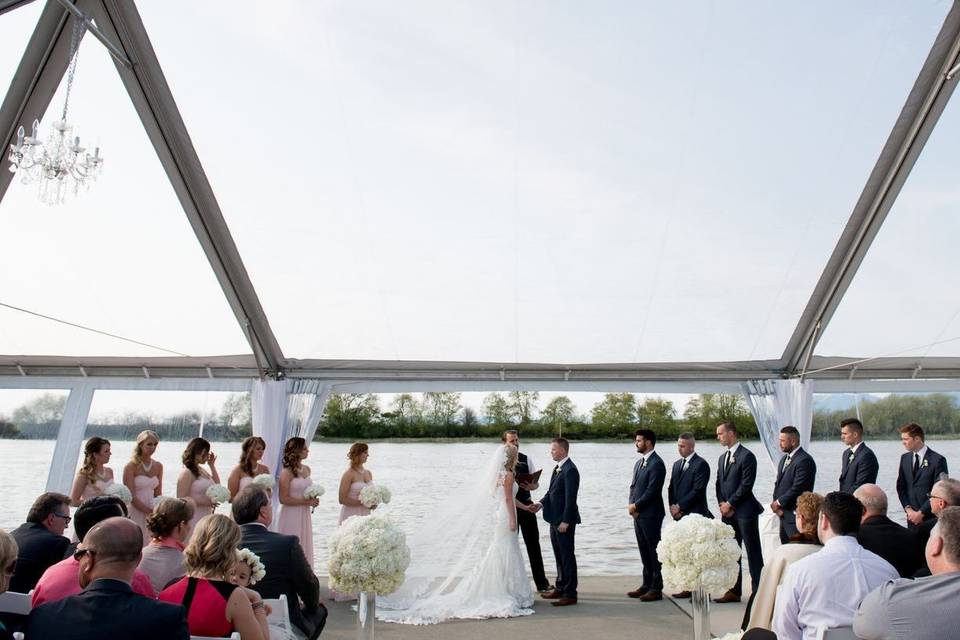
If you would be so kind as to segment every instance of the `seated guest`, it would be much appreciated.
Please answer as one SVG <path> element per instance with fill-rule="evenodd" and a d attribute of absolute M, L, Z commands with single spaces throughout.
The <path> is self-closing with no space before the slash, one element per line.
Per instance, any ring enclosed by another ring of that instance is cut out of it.
<path fill-rule="evenodd" d="M 266 612 L 262 601 L 252 603 L 243 589 L 228 581 L 236 560 L 236 549 L 241 537 L 239 526 L 225 515 L 213 514 L 204 517 L 197 523 L 184 553 L 187 575 L 160 593 L 160 600 L 181 605 L 186 609 L 190 634 L 198 636 L 224 637 L 238 631 L 243 640 L 267 640 L 269 636 Z"/>
<path fill-rule="evenodd" d="M 888 580 L 898 577 L 896 570 L 884 559 L 860 546 L 856 539 L 863 513 L 863 506 L 855 497 L 839 492 L 831 492 L 825 496 L 818 521 L 817 533 L 824 546 L 821 550 L 795 562 L 789 567 L 777 595 L 773 618 L 773 630 L 779 640 L 815 640 L 820 627 L 851 627 L 856 609 L 867 594 Z"/>
<path fill-rule="evenodd" d="M 777 548 L 770 559 L 765 562 L 761 575 L 759 589 L 751 597 L 746 614 L 749 621 L 744 629 L 755 628 L 771 629 L 777 590 L 789 565 L 823 548 L 817 536 L 817 523 L 823 497 L 813 492 L 804 492 L 796 500 L 795 514 L 798 533 L 792 536 L 787 543 Z"/>
<path fill-rule="evenodd" d="M 46 492 L 39 496 L 34 502 L 28 514 L 26 523 L 18 527 L 11 533 L 19 549 L 15 573 L 10 582 L 9 589 L 15 592 L 26 593 L 35 587 L 42 574 L 51 566 L 63 559 L 70 540 L 62 535 L 71 520 L 69 513 L 70 498 L 64 494 Z"/>
<path fill-rule="evenodd" d="M 195 512 L 191 501 L 175 498 L 167 498 L 162 500 L 146 518 L 146 526 L 152 537 L 150 543 L 144 548 L 139 569 L 148 576 L 155 591 L 159 592 L 175 580 L 185 575 L 183 552 L 191 531 L 190 522 Z"/>
<path fill-rule="evenodd" d="M 79 558 L 76 553 L 48 568 L 35 587 L 32 599 L 32 606 L 36 607 L 44 603 L 58 600 L 80 593 L 82 588 L 78 579 L 80 568 Z M 86 501 L 77 510 L 74 517 L 75 530 L 81 543 L 94 526 L 110 518 L 125 517 L 125 511 L 122 500 L 115 496 L 97 496 Z M 131 579 L 133 592 L 155 599 L 156 593 L 153 589 L 148 576 L 136 569 Z"/>
<path fill-rule="evenodd" d="M 863 600 L 856 614 L 853 625 L 854 633 L 863 640 L 893 640 L 898 639 L 923 640 L 944 640 L 958 636 L 954 607 L 960 590 L 960 507 L 949 507 L 942 510 L 932 531 L 925 550 L 926 560 L 932 576 L 913 580 L 893 580 L 882 585 Z"/>
<path fill-rule="evenodd" d="M 252 587 L 264 598 L 274 599 L 285 593 L 287 598 L 291 623 L 311 640 L 319 636 L 326 621 L 327 611 L 319 601 L 319 582 L 305 556 L 296 536 L 274 533 L 267 529 L 273 518 L 270 498 L 263 489 L 255 486 L 247 486 L 238 493 L 232 502 L 232 514 L 237 523 L 241 525 L 242 535 L 241 546 L 247 548 L 259 557 L 266 570 L 265 578 Z M 298 605 L 301 600 L 304 607 Z"/>
<path fill-rule="evenodd" d="M 17 543 L 11 535 L 0 529 L 0 594 L 7 591 L 12 577 L 14 573 L 18 552 Z M 0 621 L 0 640 L 12 640 L 13 636 L 3 623 Z"/>
<path fill-rule="evenodd" d="M 82 593 L 44 604 L 31 611 L 24 633 L 28 639 L 100 640 L 126 638 L 141 640 L 190 640 L 183 608 L 155 601 L 135 593 L 130 584 L 141 556 L 142 532 L 137 524 L 123 517 L 112 517 L 101 522 L 88 532 L 76 553 L 80 566 L 78 578 L 83 589 Z"/>
<path fill-rule="evenodd" d="M 887 517 L 888 499 L 883 490 L 875 484 L 864 484 L 853 494 L 864 506 L 865 510 L 857 537 L 858 542 L 866 549 L 880 556 L 893 565 L 901 577 L 912 577 L 920 565 L 917 549 L 917 537 L 916 533 L 894 522 Z"/>
<path fill-rule="evenodd" d="M 926 520 L 916 529 L 918 540 L 919 555 L 922 565 L 914 577 L 927 576 L 931 575 L 926 563 L 924 555 L 926 544 L 941 512 L 949 506 L 960 506 L 960 481 L 942 475 L 940 480 L 934 485 L 928 497 L 933 518 Z"/>

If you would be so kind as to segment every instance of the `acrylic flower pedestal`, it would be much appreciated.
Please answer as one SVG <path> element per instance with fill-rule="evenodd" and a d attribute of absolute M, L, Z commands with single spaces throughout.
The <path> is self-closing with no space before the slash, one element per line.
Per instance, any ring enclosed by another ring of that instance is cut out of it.
<path fill-rule="evenodd" d="M 358 614 L 357 623 L 357 640 L 374 640 L 375 634 L 376 604 L 376 593 L 362 592 L 358 594 L 357 610 Z"/>
<path fill-rule="evenodd" d="M 712 636 L 711 631 L 709 606 L 710 600 L 710 595 L 702 588 L 691 591 L 692 614 L 694 629 L 694 640 L 711 640 Z"/>

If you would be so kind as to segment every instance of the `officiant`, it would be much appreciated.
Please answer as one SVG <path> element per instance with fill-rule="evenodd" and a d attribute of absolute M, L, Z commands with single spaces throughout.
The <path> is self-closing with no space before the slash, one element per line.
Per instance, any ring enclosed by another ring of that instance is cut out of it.
<path fill-rule="evenodd" d="M 533 578 L 538 592 L 546 592 L 553 589 L 546 577 L 543 563 L 538 526 L 538 518 L 536 514 L 517 508 L 517 517 L 518 529 L 522 535 L 529 559 Z M 535 463 L 532 458 L 523 452 L 519 452 L 514 474 L 518 485 L 516 500 L 526 505 L 532 504 L 531 491 L 538 489 L 539 483 L 524 476 L 531 476 L 539 471 L 539 467 Z M 503 433 L 501 438 L 504 443 L 512 445 L 519 449 L 519 435 L 517 430 L 508 430 Z"/>

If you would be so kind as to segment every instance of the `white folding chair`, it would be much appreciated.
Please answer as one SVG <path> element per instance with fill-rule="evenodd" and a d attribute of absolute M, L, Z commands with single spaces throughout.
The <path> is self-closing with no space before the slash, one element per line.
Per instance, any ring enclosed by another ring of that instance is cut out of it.
<path fill-rule="evenodd" d="M 859 640 L 851 627 L 839 627 L 835 628 L 819 627 L 817 635 L 817 640 Z"/>
<path fill-rule="evenodd" d="M 225 640 L 222 638 L 218 638 L 203 636 L 190 636 L 191 640 Z M 229 640 L 241 640 L 240 632 L 234 632 L 229 636 Z"/>
<path fill-rule="evenodd" d="M 0 594 L 0 613 L 7 613 L 23 615 L 28 615 L 31 611 L 32 607 L 31 603 L 33 590 L 28 593 L 21 593 L 8 591 Z"/>
<path fill-rule="evenodd" d="M 12 636 L 14 640 L 24 640 L 24 636 L 22 632 L 13 632 Z"/>
<path fill-rule="evenodd" d="M 272 610 L 270 616 L 268 616 L 268 624 L 281 627 L 287 632 L 292 633 L 292 627 L 289 617 L 288 600 L 286 594 L 281 594 L 279 598 L 275 599 L 265 599 L 264 603 L 270 606 Z"/>

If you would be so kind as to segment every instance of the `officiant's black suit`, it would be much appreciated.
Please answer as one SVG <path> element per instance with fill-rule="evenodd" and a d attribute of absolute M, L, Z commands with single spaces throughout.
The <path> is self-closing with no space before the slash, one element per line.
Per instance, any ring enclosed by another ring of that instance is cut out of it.
<path fill-rule="evenodd" d="M 550 525 L 550 537 L 559 574 L 555 583 L 556 590 L 565 598 L 576 599 L 578 582 L 575 552 L 575 526 L 581 522 L 577 504 L 577 496 L 580 479 L 578 468 L 568 459 L 552 473 L 548 490 L 541 500 L 544 518 Z M 557 528 L 562 522 L 569 525 L 566 533 L 560 533 Z"/>
<path fill-rule="evenodd" d="M 516 508 L 518 526 L 523 538 L 530 564 L 533 578 L 538 590 L 543 592 L 549 585 L 545 573 L 539 536 L 539 531 L 536 514 L 523 509 Z M 528 456 L 523 453 L 518 453 L 518 460 L 514 473 L 515 477 L 524 474 L 530 474 L 531 472 Z M 523 488 L 518 486 L 516 499 L 523 504 L 528 505 L 532 504 L 530 492 Z"/>
<path fill-rule="evenodd" d="M 665 464 L 655 451 L 651 451 L 644 462 L 642 458 L 635 463 L 633 478 L 630 488 L 630 503 L 635 505 L 634 528 L 643 566 L 642 588 L 653 591 L 662 591 L 663 587 L 660 562 L 657 553 L 657 545 L 660 541 L 665 511 L 662 494 L 666 473 Z"/>
<path fill-rule="evenodd" d="M 918 462 L 916 473 L 913 469 L 914 453 L 907 451 L 901 458 L 896 486 L 898 495 L 903 507 L 911 506 L 915 510 L 923 512 L 925 521 L 933 517 L 928 496 L 941 474 L 948 474 L 947 460 L 941 455 L 928 447 L 924 458 Z M 908 529 L 915 530 L 918 526 L 908 522 Z"/>
<path fill-rule="evenodd" d="M 682 458 L 674 463 L 668 488 L 668 500 L 670 505 L 677 504 L 681 512 L 681 517 L 692 514 L 698 514 L 708 518 L 714 518 L 708 507 L 706 493 L 709 482 L 710 471 L 709 464 L 701 457 L 693 452 L 685 469 L 682 469 L 683 460 Z"/>
<path fill-rule="evenodd" d="M 798 533 L 795 516 L 796 501 L 800 494 L 814 489 L 816 470 L 816 464 L 813 458 L 801 447 L 797 447 L 789 456 L 784 454 L 779 463 L 773 493 L 773 498 L 778 501 L 783 511 L 783 515 L 780 519 L 780 535 L 781 543 L 786 544 L 792 536 Z"/>
<path fill-rule="evenodd" d="M 876 455 L 865 443 L 861 443 L 853 455 L 853 461 L 850 460 L 851 448 L 845 450 L 842 457 L 841 474 L 839 478 L 839 488 L 841 492 L 852 494 L 861 486 L 865 484 L 876 484 L 879 470 L 879 464 Z"/>
<path fill-rule="evenodd" d="M 763 508 L 753 493 L 757 470 L 757 460 L 753 453 L 740 444 L 731 463 L 727 465 L 728 453 L 724 452 L 718 460 L 716 491 L 718 503 L 727 502 L 734 508 L 733 518 L 722 517 L 723 522 L 733 527 L 737 543 L 746 547 L 753 591 L 757 591 L 763 564 L 758 518 Z M 742 570 L 732 591 L 736 594 L 742 594 Z M 742 565 L 742 557 L 738 564 Z"/>

